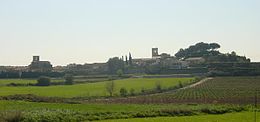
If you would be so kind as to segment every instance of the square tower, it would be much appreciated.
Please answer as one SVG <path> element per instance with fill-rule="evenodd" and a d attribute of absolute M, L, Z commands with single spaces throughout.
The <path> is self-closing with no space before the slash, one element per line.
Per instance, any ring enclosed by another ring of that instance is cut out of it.
<path fill-rule="evenodd" d="M 152 48 L 152 57 L 155 58 L 153 57 L 158 57 L 159 56 L 158 52 L 158 48 Z"/>
<path fill-rule="evenodd" d="M 40 56 L 33 56 L 33 62 L 39 62 L 40 60 Z"/>

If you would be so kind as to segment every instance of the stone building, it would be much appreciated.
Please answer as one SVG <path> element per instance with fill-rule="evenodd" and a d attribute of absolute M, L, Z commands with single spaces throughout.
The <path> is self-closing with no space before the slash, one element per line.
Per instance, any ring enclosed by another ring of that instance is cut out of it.
<path fill-rule="evenodd" d="M 186 61 L 181 61 L 176 58 L 175 57 L 170 55 L 171 54 L 163 53 L 159 54 L 158 48 L 152 48 L 152 57 L 150 58 L 141 58 L 133 59 L 133 63 L 134 65 L 143 67 L 144 66 L 161 65 L 163 67 L 178 69 L 185 68 L 187 67 L 187 65 Z"/>
<path fill-rule="evenodd" d="M 160 57 L 159 53 L 158 48 L 152 48 L 152 58 L 160 58 Z"/>
<path fill-rule="evenodd" d="M 52 71 L 53 68 L 50 62 L 48 61 L 40 61 L 40 56 L 33 56 L 33 60 L 29 66 L 29 70 L 33 72 L 48 72 Z"/>
<path fill-rule="evenodd" d="M 195 65 L 200 64 L 205 62 L 205 59 L 202 57 L 190 57 L 192 58 L 188 58 L 184 60 L 190 65 Z"/>

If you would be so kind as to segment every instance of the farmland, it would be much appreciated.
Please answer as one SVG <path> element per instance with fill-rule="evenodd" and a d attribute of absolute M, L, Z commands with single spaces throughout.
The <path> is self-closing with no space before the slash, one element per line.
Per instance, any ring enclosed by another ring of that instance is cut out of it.
<path fill-rule="evenodd" d="M 40 96 L 53 97 L 64 97 L 66 98 L 79 97 L 108 96 L 108 94 L 105 87 L 108 80 L 103 82 L 89 83 L 70 85 L 48 86 L 49 87 L 29 86 L 19 86 L 15 87 L 5 86 L 1 86 L 0 91 L 0 96 L 3 96 L 19 94 L 32 94 Z M 119 93 L 120 88 L 126 88 L 127 90 L 134 89 L 136 93 L 140 93 L 142 89 L 147 90 L 149 90 L 154 89 L 156 84 L 159 83 L 162 87 L 162 89 L 165 89 L 179 85 L 180 82 L 184 84 L 186 83 L 190 83 L 192 82 L 194 78 L 133 78 L 129 79 L 115 80 L 115 94 L 118 95 Z M 2 80 L 3 84 L 5 83 L 18 82 L 20 83 L 24 81 L 19 80 L 8 80 L 6 81 Z M 23 80 L 26 82 L 35 82 L 37 81 L 29 80 Z"/>
<path fill-rule="evenodd" d="M 193 78 L 131 78 L 114 80 L 115 86 L 115 93 L 113 97 L 109 97 L 105 87 L 111 81 L 87 82 L 70 85 L 54 85 L 41 87 L 39 86 L 9 86 L 6 84 L 15 83 L 35 83 L 36 79 L 1 79 L 0 94 L 1 97 L 5 96 L 18 95 L 13 97 L 18 97 L 22 94 L 26 95 L 31 94 L 46 98 L 53 97 L 61 99 L 67 99 L 71 100 L 70 102 L 58 101 L 54 101 L 34 102 L 27 102 L 31 100 L 26 99 L 0 100 L 0 116 L 12 118 L 19 117 L 21 121 L 94 121 L 98 120 L 111 121 L 138 121 L 181 121 L 221 121 L 219 122 L 233 121 L 244 122 L 243 118 L 247 117 L 247 120 L 252 120 L 254 105 L 255 91 L 260 89 L 260 77 L 216 77 L 203 81 L 205 82 L 198 82 Z M 119 95 L 119 88 L 126 88 L 129 92 L 130 88 L 135 90 L 136 95 L 132 96 L 123 97 Z M 141 94 L 143 89 L 147 91 L 156 89 L 156 84 L 160 84 L 162 91 L 148 94 Z M 56 79 L 52 82 L 62 82 L 62 79 Z M 197 84 L 190 87 L 184 87 L 187 85 L 197 83 Z M 92 98 L 88 100 L 82 99 L 76 99 L 77 97 L 82 98 Z"/>
<path fill-rule="evenodd" d="M 119 101 L 123 102 L 136 103 L 222 103 L 249 104 L 253 104 L 254 102 L 255 96 L 257 91 L 258 97 L 260 93 L 260 77 L 216 77 L 218 78 L 214 78 L 202 83 L 191 88 L 183 89 L 171 92 L 164 93 L 150 96 L 142 97 L 138 97 L 130 99 L 119 100 L 115 100 L 115 102 L 119 102 Z M 260 100 L 260 97 L 257 98 Z"/>
<path fill-rule="evenodd" d="M 231 77 L 228 77 L 224 78 L 215 78 L 197 86 L 189 89 L 179 91 L 172 96 L 177 99 L 194 99 L 213 100 L 217 100 L 215 101 L 222 100 L 233 100 L 251 100 L 253 103 L 253 100 L 258 89 L 259 91 L 260 87 L 260 78 L 258 77 L 250 77 L 252 78 L 246 77 L 233 78 Z"/>
<path fill-rule="evenodd" d="M 235 105 L 211 105 L 207 104 L 197 105 L 173 104 L 148 104 L 144 105 L 140 104 L 92 104 L 94 103 L 79 104 L 52 103 L 28 102 L 22 101 L 0 101 L 0 118 L 9 115 L 10 112 L 12 116 L 14 112 L 22 115 L 24 121 L 38 121 L 42 120 L 49 121 L 73 121 L 100 120 L 109 119 L 132 118 L 154 117 L 165 116 L 190 116 L 194 115 L 215 114 L 221 114 L 233 112 L 239 112 L 243 111 L 250 110 L 250 106 L 246 107 Z"/>
<path fill-rule="evenodd" d="M 162 117 L 150 118 L 146 118 L 128 119 L 124 119 L 105 121 L 103 122 L 252 122 L 255 120 L 253 112 L 243 112 L 239 113 L 230 113 L 222 115 L 202 115 L 198 116 L 180 117 Z M 258 115 L 257 120 L 260 120 L 260 116 L 259 117 Z M 260 112 L 256 113 L 259 114 L 260 114 Z M 99 121 L 102 122 L 104 121 Z"/>

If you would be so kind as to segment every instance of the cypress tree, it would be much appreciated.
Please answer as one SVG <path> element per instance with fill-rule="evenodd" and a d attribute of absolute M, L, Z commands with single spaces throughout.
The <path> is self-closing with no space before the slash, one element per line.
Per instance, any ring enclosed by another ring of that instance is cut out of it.
<path fill-rule="evenodd" d="M 132 57 L 130 52 L 129 55 L 129 65 L 132 66 Z"/>
<path fill-rule="evenodd" d="M 125 62 L 127 66 L 128 64 L 128 58 L 126 54 L 125 58 Z"/>

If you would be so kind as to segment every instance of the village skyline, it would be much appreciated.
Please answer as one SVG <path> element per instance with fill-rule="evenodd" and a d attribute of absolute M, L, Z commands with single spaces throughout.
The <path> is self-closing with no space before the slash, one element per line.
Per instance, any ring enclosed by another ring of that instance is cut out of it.
<path fill-rule="evenodd" d="M 130 51 L 127 51 L 129 52 L 124 54 L 118 55 L 116 55 L 108 57 L 106 60 L 101 61 L 85 62 L 70 62 L 66 64 L 54 64 L 51 62 L 55 62 L 55 60 L 51 60 L 47 58 L 49 57 L 45 57 L 41 55 L 31 55 L 29 59 L 26 60 L 30 60 L 25 64 L 19 65 L 1 65 L 0 63 L 0 66 L 27 66 L 32 62 L 33 62 L 35 57 L 38 57 L 38 60 L 41 61 L 47 61 L 51 63 L 54 67 L 57 66 L 65 66 L 73 64 L 83 64 L 81 65 L 87 64 L 102 63 L 106 63 L 110 58 L 117 57 L 121 59 L 121 57 L 123 61 L 124 60 L 130 55 L 131 55 L 135 54 Z M 155 47 L 151 48 L 150 47 L 149 53 L 148 51 L 145 57 L 133 57 L 136 59 L 145 59 L 154 58 L 153 55 L 153 49 L 157 49 L 157 53 L 160 54 L 167 54 L 171 56 L 175 57 L 175 53 L 177 53 L 179 50 L 178 51 L 174 53 L 164 52 L 166 51 L 161 51 L 160 48 Z M 259 61 L 255 61 L 251 59 L 251 57 L 247 57 L 252 61 L 250 62 L 257 62 Z M 223 52 L 227 54 L 233 52 L 231 51 L 229 52 Z M 183 48 L 179 48 L 181 49 L 185 49 L 184 46 Z M 221 49 L 217 49 L 220 51 L 221 53 Z M 241 56 L 245 56 L 247 55 L 243 55 Z M 236 52 L 235 50 L 234 52 Z M 28 57 L 27 55 L 26 57 Z"/>
<path fill-rule="evenodd" d="M 253 62 L 260 62 L 260 40 L 259 31 L 260 11 L 260 0 L 222 0 L 214 1 L 202 0 L 199 2 L 196 0 L 183 1 L 175 0 L 153 0 L 131 1 L 111 0 L 107 1 L 85 0 L 78 0 L 74 1 L 66 0 L 55 0 L 33 1 L 29 0 L 17 1 L 9 0 L 11 1 L 0 1 L 0 40 L 1 44 L 0 53 L 0 65 L 28 65 L 33 55 L 40 55 L 43 59 L 52 61 L 52 65 L 65 65 L 71 63 L 79 63 L 77 64 L 100 62 L 106 62 L 110 57 L 119 56 L 131 52 L 135 58 L 150 57 L 150 48 L 157 47 L 162 51 L 173 55 L 180 49 L 199 42 L 215 42 L 222 45 L 220 51 L 226 53 L 234 51 L 241 55 L 249 57 Z"/>

